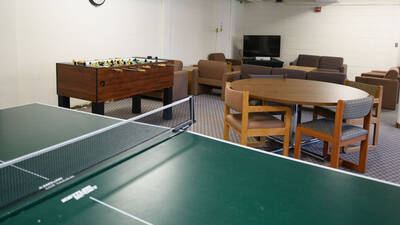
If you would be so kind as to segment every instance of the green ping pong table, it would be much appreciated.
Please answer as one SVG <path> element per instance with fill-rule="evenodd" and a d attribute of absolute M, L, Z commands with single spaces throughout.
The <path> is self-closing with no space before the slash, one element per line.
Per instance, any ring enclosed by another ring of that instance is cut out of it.
<path fill-rule="evenodd" d="M 1 208 L 0 223 L 5 225 L 18 224 L 192 224 L 320 224 L 328 225 L 333 224 L 400 224 L 400 185 L 372 179 L 363 176 L 315 165 L 237 145 L 191 132 L 180 132 L 153 144 L 149 144 L 143 149 L 132 154 L 128 151 L 117 157 L 112 157 L 72 178 L 61 178 L 62 182 L 52 188 L 44 188 L 40 191 Z M 0 110 L 0 159 L 3 163 L 33 152 L 121 122 L 120 120 L 39 104 L 32 104 Z M 113 134 L 114 140 L 112 144 L 107 144 L 111 139 L 107 136 L 100 138 L 102 144 L 95 147 L 101 153 L 103 149 L 116 147 L 118 143 L 137 136 L 144 136 L 164 129 L 162 128 L 133 122 L 129 128 Z M 51 177 L 51 171 L 41 170 L 29 171 L 21 166 L 17 171 L 39 179 Z M 84 154 L 75 153 L 77 160 Z M 19 190 L 9 190 L 3 196 Z M 0 178 L 5 182 L 10 178 Z M 49 161 L 49 168 L 53 167 Z"/>

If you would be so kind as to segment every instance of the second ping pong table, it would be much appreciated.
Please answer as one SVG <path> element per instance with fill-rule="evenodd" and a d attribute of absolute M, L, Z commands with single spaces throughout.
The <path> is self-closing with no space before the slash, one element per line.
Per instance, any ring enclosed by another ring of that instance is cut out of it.
<path fill-rule="evenodd" d="M 373 179 L 292 159 L 204 136 L 193 132 L 181 132 L 164 140 L 150 145 L 139 153 L 122 157 L 111 158 L 109 163 L 102 167 L 96 167 L 81 175 L 68 180 L 51 189 L 29 196 L 1 209 L 0 223 L 5 225 L 20 224 L 97 224 L 274 224 L 322 224 L 326 225 L 335 224 L 400 224 L 400 189 L 399 185 Z M 0 159 L 3 163 L 36 150 L 50 146 L 120 122 L 116 119 L 38 104 L 31 104 L 23 106 L 0 110 Z M 135 132 L 130 133 L 125 130 L 114 137 L 114 143 L 108 145 L 108 138 L 104 137 L 104 143 L 98 147 L 99 153 L 105 148 L 113 148 L 120 142 L 125 142 L 137 135 L 146 135 L 162 129 L 141 124 L 133 124 Z M 30 175 L 46 177 L 49 171 L 33 171 Z"/>

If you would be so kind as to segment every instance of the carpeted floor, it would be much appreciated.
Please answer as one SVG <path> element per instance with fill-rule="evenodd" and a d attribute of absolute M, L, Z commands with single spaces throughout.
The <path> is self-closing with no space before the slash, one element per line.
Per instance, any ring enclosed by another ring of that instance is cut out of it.
<path fill-rule="evenodd" d="M 369 152 L 368 157 L 367 170 L 364 175 L 400 184 L 400 129 L 395 128 L 396 118 L 396 111 L 383 110 L 382 114 L 379 141 L 379 145 L 377 149 Z M 195 113 L 197 123 L 192 126 L 189 130 L 206 135 L 222 139 L 223 137 L 223 118 L 224 104 L 218 94 L 207 94 L 194 97 L 195 101 Z M 105 103 L 105 115 L 125 119 L 127 119 L 138 115 L 131 113 L 131 99 L 125 99 L 120 101 Z M 142 99 L 142 113 L 147 112 L 162 106 L 161 101 L 146 99 Z M 322 149 L 322 143 L 317 143 L 304 148 L 320 153 Z M 342 157 L 354 161 L 358 161 L 358 153 L 353 153 L 349 154 L 343 154 Z M 311 120 L 312 116 L 310 110 L 303 110 L 303 122 Z M 307 156 L 303 156 L 303 160 L 309 161 L 315 163 L 326 165 L 327 163 Z M 239 136 L 230 130 L 230 140 L 234 142 L 240 142 Z M 84 111 L 91 111 L 90 107 L 80 109 Z"/>

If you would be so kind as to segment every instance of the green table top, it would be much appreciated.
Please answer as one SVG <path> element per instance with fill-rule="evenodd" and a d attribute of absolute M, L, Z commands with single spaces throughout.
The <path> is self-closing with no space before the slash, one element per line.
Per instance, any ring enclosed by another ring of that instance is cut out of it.
<path fill-rule="evenodd" d="M 7 225 L 20 224 L 143 224 L 147 222 L 153 224 L 331 224 L 400 224 L 400 187 L 396 185 L 376 181 L 366 178 L 281 157 L 276 155 L 263 153 L 239 146 L 205 137 L 188 132 L 177 135 L 126 161 L 122 162 L 95 176 L 89 177 L 72 186 L 60 185 L 60 190 L 47 198 L 0 222 Z M 76 199 L 67 197 L 75 193 L 77 197 L 82 188 L 85 194 Z"/>
<path fill-rule="evenodd" d="M 0 110 L 0 160 L 7 161 L 59 143 L 91 132 L 119 122 L 119 120 L 84 113 L 80 113 L 55 107 L 38 104 L 31 104 L 22 106 Z"/>

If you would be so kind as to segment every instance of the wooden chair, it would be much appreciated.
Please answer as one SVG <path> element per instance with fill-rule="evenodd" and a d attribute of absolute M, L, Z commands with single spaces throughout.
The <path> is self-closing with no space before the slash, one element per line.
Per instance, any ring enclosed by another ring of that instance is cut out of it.
<path fill-rule="evenodd" d="M 325 118 L 310 121 L 302 124 L 296 128 L 295 148 L 294 157 L 300 159 L 301 141 L 303 134 L 315 137 L 324 141 L 323 155 L 330 158 L 330 167 L 338 168 L 339 164 L 361 172 L 365 172 L 367 159 L 368 147 L 368 140 L 371 116 L 371 110 L 373 101 L 373 97 L 369 97 L 365 98 L 345 101 L 339 100 L 336 107 L 335 119 Z M 361 141 L 359 160 L 358 164 L 348 161 L 340 159 L 340 148 L 359 141 Z M 343 122 L 344 119 L 355 119 L 357 118 L 363 118 L 363 127 L 360 127 L 349 124 Z M 329 143 L 332 143 L 332 147 L 331 154 L 328 153 L 329 147 Z"/>
<path fill-rule="evenodd" d="M 383 87 L 381 86 L 372 85 L 351 81 L 346 80 L 345 85 L 363 90 L 368 93 L 372 96 L 374 96 L 373 107 L 371 122 L 374 125 L 372 145 L 369 145 L 369 150 L 372 150 L 376 148 L 378 144 L 379 131 L 380 123 L 380 118 L 382 105 Z M 330 107 L 325 107 L 316 106 L 314 109 L 313 116 L 314 120 L 318 118 L 318 115 L 328 118 L 335 118 L 336 106 Z M 356 125 L 363 125 L 363 118 L 358 118 L 356 119 L 344 120 L 344 122 L 349 124 Z M 351 152 L 356 151 L 360 148 L 356 147 L 352 147 L 346 148 L 345 152 Z"/>
<path fill-rule="evenodd" d="M 227 81 L 225 89 L 225 102 L 224 125 L 224 139 L 229 141 L 229 128 L 240 134 L 241 140 L 241 144 L 246 145 L 260 144 L 260 142 L 250 143 L 246 142 L 248 137 L 259 137 L 280 135 L 284 135 L 283 155 L 288 156 L 289 150 L 290 124 L 290 119 L 286 119 L 284 122 L 276 118 L 267 112 L 285 112 L 285 118 L 291 118 L 291 108 L 284 106 L 249 106 L 249 91 L 236 91 L 231 89 L 231 84 Z M 235 110 L 237 113 L 231 111 L 231 109 Z"/>

